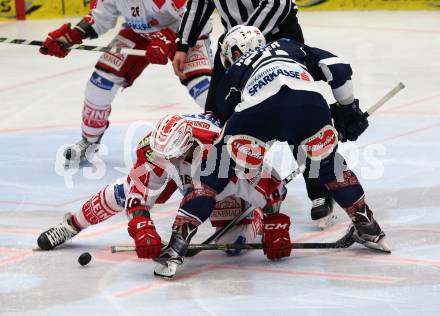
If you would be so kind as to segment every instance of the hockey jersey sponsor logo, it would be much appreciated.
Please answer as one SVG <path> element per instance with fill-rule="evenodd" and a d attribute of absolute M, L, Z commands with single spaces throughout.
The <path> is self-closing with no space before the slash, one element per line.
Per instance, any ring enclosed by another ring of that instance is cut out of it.
<path fill-rule="evenodd" d="M 188 52 L 186 60 L 185 60 L 183 72 L 188 76 L 193 76 L 199 74 L 210 74 L 212 71 L 212 59 L 211 52 L 209 46 L 210 43 L 209 40 L 198 40 L 194 46 L 190 48 Z"/>
<path fill-rule="evenodd" d="M 126 22 L 128 26 L 136 32 L 143 32 L 152 29 L 152 27 L 151 23 L 147 22 L 147 23 L 140 21 L 136 19 L 132 19 L 126 18 Z"/>
<path fill-rule="evenodd" d="M 117 71 L 120 71 L 124 63 L 128 56 L 129 55 L 104 53 L 101 56 L 98 61 L 98 63 L 101 63 Z M 122 36 L 118 35 L 114 39 L 109 46 L 113 47 L 124 48 L 135 48 L 136 43 Z"/>
<path fill-rule="evenodd" d="M 191 121 L 190 124 L 193 127 L 205 129 L 209 130 L 208 129 L 210 128 L 210 124 L 202 121 Z"/>
<path fill-rule="evenodd" d="M 299 80 L 310 81 L 310 77 L 308 75 L 305 71 L 299 72 L 301 71 L 292 70 L 279 67 L 281 66 L 276 65 L 265 70 L 254 77 L 251 83 L 247 85 L 249 95 L 252 96 L 267 85 L 274 80 L 279 76 L 283 76 Z"/>
<path fill-rule="evenodd" d="M 205 114 L 203 113 L 201 114 L 190 114 L 184 115 L 184 118 L 189 121 L 190 124 L 194 126 L 202 126 L 200 125 L 196 125 L 200 123 L 193 123 L 196 122 L 207 122 L 208 125 L 204 125 L 208 130 L 210 126 L 209 124 L 211 124 L 215 126 L 216 127 L 220 128 L 220 122 L 216 118 L 209 114 Z"/>
<path fill-rule="evenodd" d="M 213 227 L 221 227 L 227 224 L 231 220 L 243 213 L 245 209 L 245 205 L 244 201 L 237 197 L 230 196 L 217 202 L 210 216 L 210 220 Z M 236 225 L 248 224 L 252 222 L 253 217 L 253 213 L 250 213 L 246 218 Z"/>
<path fill-rule="evenodd" d="M 113 82 L 101 76 L 95 72 L 94 71 L 90 79 L 91 83 L 92 83 L 96 86 L 104 90 L 110 90 L 113 88 L 114 84 Z"/>
<path fill-rule="evenodd" d="M 325 125 L 321 130 L 311 137 L 301 142 L 301 147 L 310 159 L 315 160 L 319 160 L 323 159 L 327 157 L 332 153 L 338 142 L 337 133 L 333 126 L 329 125 Z"/>
<path fill-rule="evenodd" d="M 317 88 L 311 75 L 299 64 L 283 57 L 276 57 L 268 61 L 265 65 L 258 67 L 247 81 L 241 93 L 241 102 L 237 104 L 234 111 L 239 112 L 256 105 L 264 101 L 279 92 L 280 89 L 284 86 L 297 91 L 313 91 L 317 92 Z"/>
<path fill-rule="evenodd" d="M 260 167 L 263 162 L 264 156 L 267 150 L 267 145 L 263 142 L 256 138 L 246 135 L 234 135 L 228 139 L 226 146 L 229 153 L 232 159 L 240 166 L 247 169 L 256 169 Z"/>

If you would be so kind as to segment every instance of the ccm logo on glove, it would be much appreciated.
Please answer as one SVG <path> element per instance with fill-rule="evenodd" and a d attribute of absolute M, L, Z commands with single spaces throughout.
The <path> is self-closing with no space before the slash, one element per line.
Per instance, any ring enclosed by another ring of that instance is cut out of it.
<path fill-rule="evenodd" d="M 269 224 L 265 224 L 264 227 L 265 230 L 274 230 L 283 229 L 287 229 L 289 228 L 289 224 L 285 223 L 286 224 L 275 223 L 271 223 Z"/>
<path fill-rule="evenodd" d="M 149 226 L 154 226 L 153 222 L 150 220 L 148 221 L 146 221 L 138 222 L 136 228 L 139 229 Z"/>

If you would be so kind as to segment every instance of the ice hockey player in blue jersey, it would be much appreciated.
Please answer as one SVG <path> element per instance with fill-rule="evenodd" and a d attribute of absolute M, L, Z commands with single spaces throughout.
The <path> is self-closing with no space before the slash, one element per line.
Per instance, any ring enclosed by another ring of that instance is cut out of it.
<path fill-rule="evenodd" d="M 354 98 L 351 77 L 353 69 L 331 53 L 321 49 L 309 47 L 289 39 L 282 39 L 266 44 L 263 36 L 257 28 L 250 26 L 236 26 L 228 32 L 224 40 L 222 59 L 228 70 L 223 82 L 217 91 L 219 106 L 228 118 L 222 134 L 205 163 L 206 168 L 214 171 L 200 178 L 201 184 L 190 192 L 179 208 L 190 213 L 194 209 L 210 213 L 214 204 L 214 198 L 233 178 L 240 174 L 251 175 L 258 172 L 265 154 L 274 141 L 286 141 L 292 149 L 298 151 L 297 160 L 306 165 L 305 177 L 315 177 L 328 188 L 333 198 L 346 212 L 352 220 L 353 234 L 355 241 L 373 249 L 391 252 L 384 240 L 386 236 L 375 219 L 371 210 L 366 203 L 364 191 L 357 177 L 348 167 L 344 159 L 337 151 L 338 141 L 356 140 L 369 125 L 360 109 L 358 100 Z M 265 214 L 263 222 L 263 241 L 268 259 L 278 259 L 290 255 L 289 216 L 277 212 Z M 323 96 L 318 92 L 316 82 L 323 79 L 330 85 L 337 103 L 331 105 L 331 111 Z"/>

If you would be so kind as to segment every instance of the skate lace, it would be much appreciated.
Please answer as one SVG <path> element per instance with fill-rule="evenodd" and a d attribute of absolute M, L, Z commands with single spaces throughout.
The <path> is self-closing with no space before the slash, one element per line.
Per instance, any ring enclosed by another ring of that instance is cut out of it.
<path fill-rule="evenodd" d="M 316 207 L 321 206 L 325 204 L 326 200 L 325 198 L 316 198 L 318 199 L 314 199 L 312 202 L 313 207 Z"/>
<path fill-rule="evenodd" d="M 83 139 L 81 140 L 77 143 L 75 145 L 81 152 L 87 149 L 87 148 L 92 144 L 87 141 L 88 140 Z"/>
<path fill-rule="evenodd" d="M 62 226 L 58 226 L 60 227 L 55 227 L 46 232 L 46 235 L 53 246 L 56 246 L 61 244 L 76 235 L 72 232 L 71 232 L 66 228 Z"/>

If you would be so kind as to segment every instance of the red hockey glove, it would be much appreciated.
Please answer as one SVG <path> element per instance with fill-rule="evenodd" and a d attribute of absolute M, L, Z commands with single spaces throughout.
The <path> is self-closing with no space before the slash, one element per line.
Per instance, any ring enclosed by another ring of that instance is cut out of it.
<path fill-rule="evenodd" d="M 173 58 L 171 57 L 174 56 L 176 49 L 176 43 L 175 45 L 176 35 L 171 29 L 165 28 L 158 32 L 153 35 L 146 49 L 146 57 L 150 63 L 155 64 L 159 64 L 163 65 L 167 64 L 169 58 Z"/>
<path fill-rule="evenodd" d="M 65 58 L 70 51 L 67 47 L 76 44 L 81 44 L 83 39 L 86 37 L 84 33 L 76 28 L 72 29 L 71 28 L 69 23 L 63 25 L 59 28 L 49 33 L 43 44 L 39 52 L 45 55 L 55 56 L 61 58 Z"/>
<path fill-rule="evenodd" d="M 280 213 L 275 214 L 266 216 L 263 220 L 263 237 L 262 242 L 265 247 L 264 252 L 269 260 L 274 260 L 290 256 L 291 252 L 291 244 L 289 232 L 290 223 L 290 219 L 287 215 Z"/>
<path fill-rule="evenodd" d="M 152 220 L 150 218 L 143 216 L 135 216 L 128 224 L 128 232 L 130 236 L 134 239 L 135 243 L 137 256 L 140 258 L 145 258 L 149 259 L 154 258 L 158 256 L 161 250 L 161 238 L 158 234 L 156 230 Z"/>

